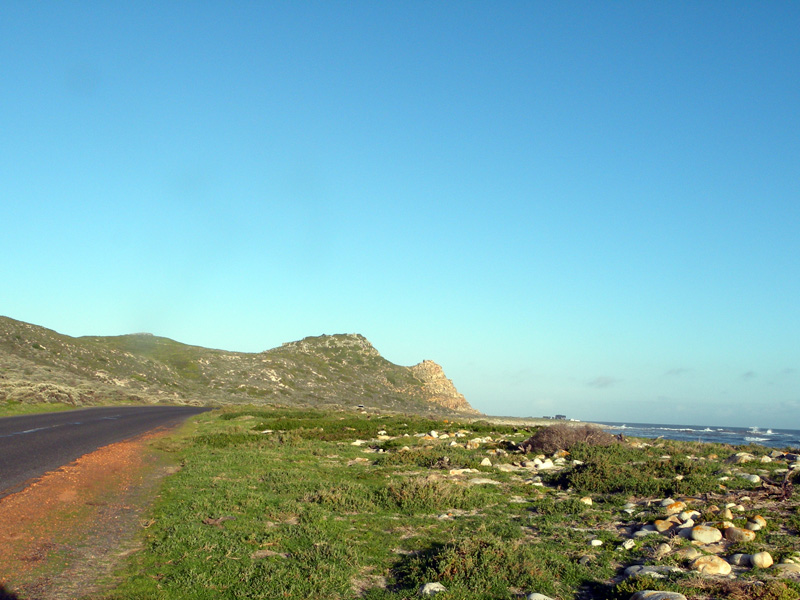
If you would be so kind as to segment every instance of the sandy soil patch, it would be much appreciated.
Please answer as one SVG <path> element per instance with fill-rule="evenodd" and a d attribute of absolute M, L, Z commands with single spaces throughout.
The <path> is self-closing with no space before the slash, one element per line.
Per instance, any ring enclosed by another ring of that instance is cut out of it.
<path fill-rule="evenodd" d="M 160 430 L 101 448 L 35 481 L 25 489 L 0 500 L 0 598 L 62 600 L 91 597 L 97 594 L 121 559 L 136 549 L 135 534 L 143 525 L 143 512 L 152 500 L 161 478 L 176 469 L 164 454 L 153 449 L 150 442 L 166 435 L 168 431 Z"/>

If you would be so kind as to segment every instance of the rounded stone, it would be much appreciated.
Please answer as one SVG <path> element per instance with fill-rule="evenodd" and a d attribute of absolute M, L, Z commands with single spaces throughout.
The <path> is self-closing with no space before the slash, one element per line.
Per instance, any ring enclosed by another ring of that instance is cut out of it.
<path fill-rule="evenodd" d="M 683 501 L 678 501 L 670 504 L 665 507 L 667 515 L 676 515 L 686 510 L 686 505 Z"/>
<path fill-rule="evenodd" d="M 705 555 L 694 560 L 691 565 L 691 568 L 705 575 L 728 575 L 731 571 L 731 565 L 723 559 L 714 555 Z"/>
<path fill-rule="evenodd" d="M 699 512 L 695 510 L 686 510 L 679 513 L 679 518 L 682 522 L 686 522 L 692 520 L 696 517 L 700 516 Z"/>
<path fill-rule="evenodd" d="M 445 587 L 441 583 L 437 582 L 427 583 L 421 586 L 418 591 L 418 595 L 423 596 L 432 596 L 441 592 L 447 591 Z"/>
<path fill-rule="evenodd" d="M 753 567 L 760 568 L 769 568 L 773 563 L 773 559 L 769 552 L 764 551 L 756 553 L 750 556 L 750 561 Z"/>
<path fill-rule="evenodd" d="M 656 579 L 663 579 L 672 573 L 682 572 L 679 568 L 667 565 L 633 565 L 625 569 L 624 573 L 626 577 L 640 577 L 647 576 Z"/>
<path fill-rule="evenodd" d="M 686 600 L 686 598 L 683 594 L 676 592 L 649 590 L 642 590 L 633 594 L 630 598 L 630 600 Z"/>
<path fill-rule="evenodd" d="M 750 555 L 748 554 L 736 553 L 729 557 L 728 561 L 731 565 L 738 566 L 750 566 Z"/>
<path fill-rule="evenodd" d="M 617 548 L 618 550 L 622 549 L 623 550 L 630 550 L 635 547 L 635 540 L 633 539 L 627 539 Z"/>
<path fill-rule="evenodd" d="M 749 521 L 760 526 L 762 528 L 766 527 L 767 523 L 766 519 L 763 516 L 759 515 L 755 515 L 749 519 Z"/>
<path fill-rule="evenodd" d="M 790 563 L 782 563 L 775 565 L 775 569 L 779 571 L 781 575 L 786 575 L 800 573 L 800 564 Z"/>
<path fill-rule="evenodd" d="M 722 534 L 717 528 L 703 525 L 692 527 L 691 534 L 691 538 L 703 544 L 709 544 L 717 542 L 722 539 Z"/>
<path fill-rule="evenodd" d="M 543 594 L 534 592 L 525 596 L 526 600 L 552 600 L 550 597 Z"/>
<path fill-rule="evenodd" d="M 672 548 L 669 544 L 663 543 L 657 546 L 655 550 L 655 556 L 659 558 L 668 555 L 672 550 Z"/>
<path fill-rule="evenodd" d="M 736 527 L 729 527 L 725 529 L 725 539 L 732 542 L 746 542 L 753 541 L 756 536 L 755 532 L 753 531 Z"/>
<path fill-rule="evenodd" d="M 678 549 L 675 553 L 675 556 L 682 559 L 688 560 L 692 560 L 700 556 L 701 556 L 701 552 L 693 547 L 686 547 Z"/>
<path fill-rule="evenodd" d="M 665 520 L 659 520 L 654 521 L 653 525 L 658 533 L 664 533 L 668 531 L 673 528 L 675 524 L 669 521 Z"/>

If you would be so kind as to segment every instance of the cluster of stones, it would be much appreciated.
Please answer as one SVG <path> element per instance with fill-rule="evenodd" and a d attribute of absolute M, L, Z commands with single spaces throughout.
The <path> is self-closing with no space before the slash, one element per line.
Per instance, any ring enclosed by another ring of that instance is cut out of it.
<path fill-rule="evenodd" d="M 777 565 L 769 552 L 723 555 L 730 544 L 755 541 L 757 533 L 768 525 L 766 519 L 758 514 L 745 517 L 746 507 L 740 503 L 729 503 L 722 507 L 711 505 L 704 507 L 704 511 L 715 515 L 719 520 L 700 522 L 701 513 L 688 505 L 695 499 L 676 500 L 671 497 L 656 502 L 660 518 L 640 526 L 634 526 L 628 530 L 629 537 L 617 547 L 619 551 L 632 550 L 640 538 L 656 535 L 687 540 L 691 544 L 675 548 L 669 543 L 662 543 L 656 548 L 655 557 L 660 559 L 670 555 L 686 561 L 689 569 L 703 576 L 721 576 L 734 577 L 734 566 L 738 571 L 750 568 L 769 569 L 782 576 L 800 574 L 800 553 L 784 558 Z M 514 472 L 518 474 L 565 469 L 568 465 L 580 465 L 580 461 L 568 459 L 569 453 L 562 450 L 550 456 L 540 455 L 510 462 L 492 462 L 492 459 L 509 453 L 499 447 L 506 440 L 496 440 L 491 437 L 477 437 L 462 441 L 471 433 L 465 429 L 451 433 L 442 433 L 435 431 L 403 436 L 420 438 L 425 441 L 443 441 L 453 438 L 449 445 L 475 450 L 485 447 L 487 456 L 481 461 L 481 467 L 493 467 L 500 472 Z M 761 475 L 739 471 L 735 466 L 754 462 L 769 463 L 778 460 L 786 461 L 786 468 L 773 470 L 777 474 L 800 468 L 800 454 L 774 452 L 759 458 L 744 452 L 734 454 L 725 461 L 735 467 L 720 474 L 719 479 L 723 483 L 735 476 L 756 484 L 761 482 Z M 671 572 L 685 572 L 686 569 L 668 565 L 633 565 L 624 570 L 625 577 L 647 576 L 656 580 L 664 578 Z M 652 590 L 643 590 L 632 595 L 630 600 L 686 600 L 685 595 L 675 592 Z M 419 587 L 418 596 L 430 596 L 447 590 L 440 582 L 430 582 Z M 653 501 L 648 500 L 641 503 L 628 503 L 622 509 L 632 516 L 643 508 L 651 508 Z M 477 469 L 449 469 L 451 477 L 479 473 Z M 473 477 L 467 481 L 471 484 L 500 484 L 495 480 L 484 477 Z M 536 592 L 525 595 L 526 600 L 553 600 L 547 596 Z M 543 486 L 542 477 L 532 476 L 522 481 L 537 486 Z M 396 439 L 381 430 L 376 437 L 379 441 Z M 746 521 L 741 527 L 734 524 L 735 514 Z M 602 541 L 596 538 L 589 541 L 592 546 L 602 546 Z M 579 500 L 588 505 L 594 503 L 590 497 L 584 497 Z M 352 445 L 363 445 L 369 443 L 357 439 Z M 742 497 L 739 502 L 749 502 L 750 498 Z M 365 452 L 381 451 L 368 447 Z M 513 497 L 511 501 L 525 501 Z M 408 446 L 400 451 L 411 451 Z"/>
<path fill-rule="evenodd" d="M 432 596 L 442 592 L 446 592 L 447 588 L 439 582 L 432 582 L 421 585 L 418 590 L 418 596 Z M 546 595 L 534 592 L 524 596 L 524 600 L 554 600 Z"/>
<path fill-rule="evenodd" d="M 660 518 L 637 529 L 618 549 L 629 550 L 635 546 L 637 539 L 652 535 L 675 537 L 688 540 L 691 545 L 674 549 L 671 544 L 663 543 L 656 548 L 656 558 L 673 555 L 686 561 L 690 569 L 704 576 L 718 576 L 735 577 L 734 567 L 741 569 L 755 568 L 775 571 L 777 575 L 784 576 L 800 573 L 800 553 L 783 559 L 779 564 L 774 564 L 773 558 L 769 552 L 723 555 L 727 547 L 733 543 L 754 541 L 759 531 L 767 526 L 767 522 L 762 515 L 748 516 L 742 528 L 733 523 L 735 513 L 743 517 L 747 509 L 740 503 L 730 503 L 721 508 L 715 505 L 705 506 L 705 512 L 713 514 L 720 519 L 709 522 L 699 522 L 701 513 L 689 507 L 685 501 L 666 498 L 659 503 Z M 800 468 L 800 456 L 773 451 L 770 455 L 758 459 L 751 454 L 742 452 L 732 455 L 726 462 L 735 465 L 757 462 L 767 463 L 777 460 L 785 460 L 787 467 L 774 472 L 779 474 L 791 470 Z M 625 576 L 648 576 L 654 579 L 664 578 L 671 572 L 684 572 L 680 568 L 667 565 L 635 565 L 625 569 Z M 645 590 L 633 594 L 629 600 L 687 600 L 682 593 L 654 590 Z M 728 481 L 734 475 L 742 477 L 752 483 L 760 483 L 760 475 L 734 471 L 720 475 L 720 481 Z M 638 508 L 638 504 L 630 503 L 623 508 L 629 514 L 634 514 Z M 742 497 L 739 502 L 749 502 L 749 497 Z"/>
<path fill-rule="evenodd" d="M 652 522 L 637 528 L 617 550 L 631 550 L 638 539 L 652 535 L 659 535 L 688 540 L 691 545 L 684 545 L 676 549 L 669 543 L 662 543 L 655 549 L 655 558 L 661 558 L 670 555 L 686 561 L 689 569 L 705 576 L 720 576 L 735 577 L 734 566 L 741 570 L 750 568 L 771 569 L 776 575 L 783 576 L 800 573 L 800 554 L 784 558 L 779 564 L 774 564 L 772 555 L 765 551 L 749 554 L 732 554 L 725 556 L 726 549 L 733 543 L 755 541 L 758 531 L 768 526 L 766 519 L 762 515 L 743 516 L 747 509 L 740 503 L 730 503 L 721 508 L 715 505 L 706 506 L 704 512 L 714 514 L 720 520 L 700 522 L 701 513 L 689 507 L 685 501 L 666 498 L 659 503 L 660 517 Z M 673 572 L 685 572 L 681 568 L 668 565 L 634 565 L 625 569 L 625 576 L 648 576 L 658 580 Z M 631 600 L 679 600 L 685 597 L 679 593 L 651 590 L 632 595 Z M 638 504 L 628 503 L 623 509 L 630 514 L 636 512 Z M 746 522 L 740 527 L 733 523 L 735 512 Z M 750 497 L 741 497 L 740 502 L 750 502 Z"/>

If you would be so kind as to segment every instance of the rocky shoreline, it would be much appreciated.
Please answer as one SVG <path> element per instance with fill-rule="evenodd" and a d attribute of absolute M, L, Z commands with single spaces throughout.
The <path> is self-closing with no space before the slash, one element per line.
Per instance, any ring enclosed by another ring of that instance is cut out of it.
<path fill-rule="evenodd" d="M 800 454 L 765 449 L 765 453 L 757 456 L 749 452 L 734 452 L 723 461 L 726 467 L 718 472 L 719 492 L 690 496 L 640 498 L 626 503 L 610 514 L 610 526 L 621 541 L 613 547 L 622 563 L 626 562 L 625 555 L 638 548 L 641 555 L 622 570 L 615 583 L 631 580 L 650 588 L 632 593 L 629 600 L 684 600 L 703 597 L 659 588 L 659 582 L 670 578 L 691 575 L 704 579 L 749 579 L 753 577 L 800 580 L 800 541 L 798 534 L 797 503 L 791 501 L 794 492 L 791 481 L 794 475 L 800 472 Z M 581 461 L 569 460 L 570 452 L 562 448 L 551 455 L 537 454 L 508 462 L 492 460 L 509 455 L 505 448 L 520 448 L 512 439 L 477 437 L 463 443 L 466 450 L 483 450 L 487 455 L 480 464 L 499 473 L 512 473 L 526 483 L 540 489 L 539 497 L 550 494 L 564 501 L 576 496 L 574 491 L 552 489 L 547 483 L 556 473 L 581 465 Z M 749 545 L 755 548 L 759 535 L 767 531 L 785 535 L 790 538 L 780 549 L 743 552 Z M 468 485 L 498 485 L 498 481 L 490 477 L 476 477 L 476 469 L 449 469 L 449 476 L 457 481 L 464 479 Z M 523 426 L 553 424 L 552 420 L 492 418 L 491 422 L 504 425 Z M 448 591 L 441 582 L 427 582 L 418 589 L 419 596 L 429 596 Z M 416 435 L 429 442 L 447 440 L 451 435 L 434 431 Z M 598 536 L 587 538 L 587 550 L 599 548 L 606 543 Z M 535 591 L 523 596 L 528 600 L 555 600 L 548 596 Z M 653 446 L 644 440 L 632 439 L 626 442 L 633 447 L 648 448 Z M 711 453 L 708 457 L 687 456 L 692 461 L 717 461 L 719 456 Z M 576 499 L 589 507 L 597 504 L 590 494 Z M 587 553 L 577 560 L 591 563 L 592 555 Z M 586 423 L 568 422 L 561 426 L 586 426 Z M 664 454 L 659 458 L 667 464 L 674 457 Z M 760 513 L 766 511 L 772 514 L 769 520 Z M 674 478 L 679 481 L 684 477 L 676 471 Z M 467 431 L 455 433 L 455 437 L 463 437 Z M 640 551 L 647 548 L 643 558 Z"/>

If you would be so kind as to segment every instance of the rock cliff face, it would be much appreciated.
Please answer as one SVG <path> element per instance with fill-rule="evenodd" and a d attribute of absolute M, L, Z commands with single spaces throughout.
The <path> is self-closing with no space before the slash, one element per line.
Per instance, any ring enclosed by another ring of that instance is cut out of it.
<path fill-rule="evenodd" d="M 428 400 L 457 411 L 479 414 L 476 410 L 471 407 L 462 394 L 458 392 L 452 381 L 446 377 L 441 366 L 431 360 L 423 360 L 422 362 L 411 367 L 412 374 L 423 383 L 423 392 L 428 396 Z"/>

